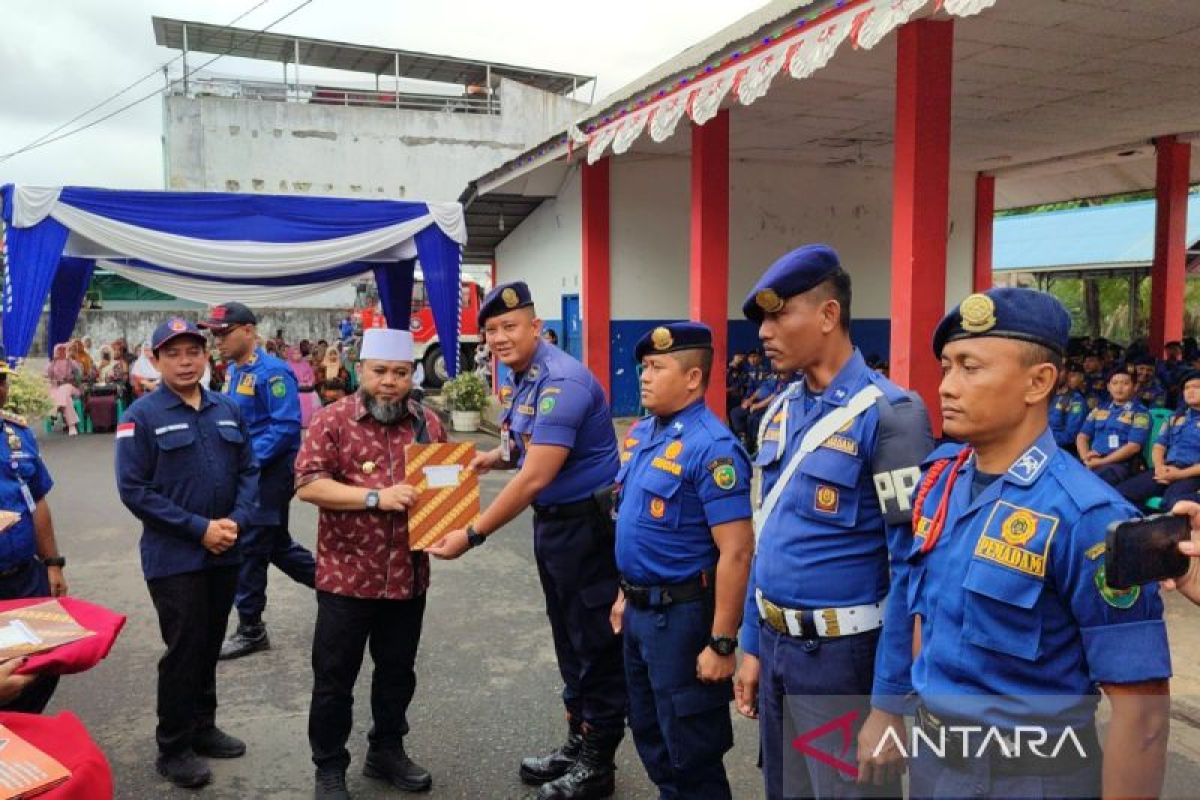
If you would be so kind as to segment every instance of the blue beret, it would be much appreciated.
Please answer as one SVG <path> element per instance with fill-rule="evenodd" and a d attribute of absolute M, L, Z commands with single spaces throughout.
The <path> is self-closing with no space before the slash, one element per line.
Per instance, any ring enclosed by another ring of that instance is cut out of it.
<path fill-rule="evenodd" d="M 635 361 L 640 363 L 643 357 L 649 354 L 662 354 L 693 349 L 705 349 L 712 350 L 712 331 L 708 326 L 697 322 L 683 321 L 656 327 L 642 336 L 636 344 L 634 353 Z"/>
<path fill-rule="evenodd" d="M 204 335 L 196 325 L 180 317 L 172 317 L 156 327 L 151 338 L 151 348 L 154 353 L 170 341 L 181 336 L 190 336 L 197 339 L 202 343 L 206 342 Z"/>
<path fill-rule="evenodd" d="M 939 359 L 946 343 L 964 338 L 991 337 L 1011 338 L 1043 345 L 1063 356 L 1067 348 L 1071 324 L 1070 315 L 1059 300 L 1047 293 L 1025 288 L 994 288 L 986 292 L 970 295 L 942 319 L 933 334 L 933 351 Z"/>
<path fill-rule="evenodd" d="M 747 296 L 743 304 L 743 314 L 753 322 L 761 322 L 764 313 L 780 311 L 786 299 L 814 288 L 840 269 L 840 261 L 836 252 L 828 245 L 815 244 L 804 246 L 786 254 L 769 267 Z"/>
<path fill-rule="evenodd" d="M 478 313 L 478 323 L 481 328 L 489 318 L 520 308 L 530 307 L 534 305 L 530 291 L 526 283 L 519 281 L 496 285 L 485 297 Z"/>

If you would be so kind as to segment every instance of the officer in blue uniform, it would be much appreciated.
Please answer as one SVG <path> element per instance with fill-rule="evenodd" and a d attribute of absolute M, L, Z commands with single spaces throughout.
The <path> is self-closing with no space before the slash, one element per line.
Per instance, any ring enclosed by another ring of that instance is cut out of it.
<path fill-rule="evenodd" d="M 1148 409 L 1133 397 L 1134 382 L 1131 375 L 1124 371 L 1116 371 L 1110 377 L 1108 383 L 1109 400 L 1102 403 L 1090 412 L 1077 437 L 1077 450 L 1080 460 L 1106 482 L 1114 486 L 1132 475 L 1140 468 L 1143 448 L 1149 438 L 1151 421 Z"/>
<path fill-rule="evenodd" d="M 1140 504 L 1158 495 L 1163 498 L 1162 508 L 1169 511 L 1179 500 L 1195 500 L 1200 487 L 1200 370 L 1183 375 L 1182 392 L 1185 408 L 1175 413 L 1162 428 L 1152 449 L 1153 469 L 1141 473 L 1118 484 L 1117 491 L 1132 503 Z"/>
<path fill-rule="evenodd" d="M 54 483 L 40 456 L 36 438 L 23 417 L 6 411 L 0 411 L 0 424 L 4 427 L 0 441 L 0 507 L 4 520 L 0 521 L 0 599 L 6 600 L 33 597 L 66 596 L 68 589 L 63 573 L 65 559 L 59 552 L 47 496 Z M 58 676 L 40 675 L 13 700 L 0 706 L 0 710 L 42 713 L 58 683 Z M 9 367 L 0 359 L 0 409 L 7 403 Z"/>
<path fill-rule="evenodd" d="M 294 462 L 301 442 L 301 414 L 296 379 L 286 363 L 257 346 L 257 319 L 251 310 L 239 302 L 215 306 L 200 326 L 212 331 L 222 358 L 229 361 L 223 393 L 234 399 L 250 432 L 252 444 L 260 466 L 259 507 L 252 530 L 247 531 L 242 541 L 244 558 L 235 602 L 239 620 L 236 631 L 223 643 L 221 659 L 232 659 L 270 648 L 270 642 L 262 616 L 265 607 L 268 570 L 271 563 L 294 580 L 312 589 L 315 584 L 315 560 L 311 552 L 293 540 L 289 528 L 289 506 L 294 490 Z"/>
<path fill-rule="evenodd" d="M 512 371 L 502 386 L 501 446 L 478 456 L 472 467 L 482 472 L 494 468 L 517 469 L 517 473 L 471 527 L 453 531 L 426 552 L 443 559 L 456 558 L 480 543 L 532 504 L 534 509 L 534 550 L 553 635 L 569 725 L 567 742 L 547 756 L 524 759 L 519 774 L 526 783 L 540 785 L 539 800 L 572 800 L 608 797 L 614 789 L 614 754 L 623 735 L 627 703 L 620 637 L 612 631 L 608 618 L 618 595 L 612 516 L 612 488 L 618 466 L 616 439 L 605 391 L 586 368 L 566 352 L 543 341 L 528 286 L 519 282 L 496 286 L 485 298 L 479 313 L 479 324 L 493 353 Z"/>
<path fill-rule="evenodd" d="M 650 414 L 634 425 L 625 437 L 618 478 L 617 559 L 623 593 L 618 605 L 624 638 L 630 728 L 642 762 L 664 800 L 706 800 L 732 797 L 721 757 L 734 743 L 729 709 L 738 632 L 753 545 L 749 458 L 730 432 L 703 403 L 713 358 L 711 329 L 699 323 L 683 322 L 658 327 L 640 338 L 634 356 L 641 365 L 641 401 Z"/>
<path fill-rule="evenodd" d="M 1076 439 L 1088 414 L 1087 400 L 1079 389 L 1082 384 L 1083 378 L 1082 370 L 1078 366 L 1067 367 L 1067 374 L 1061 386 L 1055 394 L 1050 408 L 1049 421 L 1050 428 L 1059 447 L 1074 453 Z"/>
<path fill-rule="evenodd" d="M 1084 379 L 1083 392 L 1088 403 L 1089 410 L 1095 409 L 1110 399 L 1107 387 L 1108 375 L 1105 374 L 1103 367 L 1103 358 L 1094 350 L 1083 357 Z"/>
<path fill-rule="evenodd" d="M 1165 387 L 1157 378 L 1155 374 L 1155 360 L 1147 356 L 1137 360 L 1133 366 L 1135 381 L 1134 394 L 1137 400 L 1149 409 L 1166 407 L 1168 393 Z"/>
<path fill-rule="evenodd" d="M 769 409 L 755 465 L 761 469 L 761 505 L 756 514 L 757 549 L 748 587 L 741 642 L 745 654 L 735 684 L 739 712 L 760 719 L 761 753 L 767 796 L 855 796 L 855 751 L 847 747 L 841 769 L 832 760 L 803 756 L 790 746 L 797 734 L 839 719 L 862 719 L 870 712 L 865 698 L 876 684 L 902 694 L 907 690 L 909 655 L 899 643 L 891 654 L 876 650 L 881 626 L 909 626 L 901 608 L 883 607 L 890 582 L 904 580 L 900 550 L 909 537 L 911 491 L 916 484 L 919 465 L 933 445 L 924 402 L 870 369 L 850 338 L 850 280 L 831 247 L 810 244 L 786 255 L 769 268 L 744 301 L 743 313 L 757 324 L 767 357 L 777 372 L 804 372 Z M 900 793 L 898 775 L 884 780 L 886 792 Z M 871 731 L 883 721 L 876 714 L 865 722 Z"/>
<path fill-rule="evenodd" d="M 1165 750 L 1170 662 L 1157 585 L 1115 591 L 1104 581 L 1105 533 L 1108 524 L 1137 514 L 1114 490 L 1058 447 L 1047 426 L 1047 413 L 1070 330 L 1070 315 L 1053 296 L 1027 289 L 1001 288 L 969 296 L 939 323 L 932 345 L 945 373 L 940 388 L 945 434 L 964 443 L 942 446 L 931 455 L 915 499 L 908 587 L 895 586 L 887 601 L 914 614 L 921 646 L 911 674 L 918 697 L 917 723 L 931 742 L 946 742 L 943 759 L 915 737 L 890 743 L 908 756 L 912 797 L 1101 797 L 1101 763 L 1094 718 L 1099 686 L 1112 700 L 1112 713 L 1105 753 L 1103 797 L 1158 796 Z M 879 694 L 873 701 L 898 711 L 907 699 Z M 905 638 L 902 628 L 884 628 L 885 646 Z M 1029 746 L 1042 733 L 1046 747 Z"/>
<path fill-rule="evenodd" d="M 244 755 L 245 744 L 215 727 L 216 697 L 216 664 L 237 584 L 242 555 L 238 537 L 251 526 L 257 512 L 259 473 L 248 431 L 234 401 L 199 385 L 207 363 L 204 336 L 195 325 L 175 317 L 157 327 L 150 342 L 162 380 L 158 389 L 139 398 L 127 411 L 116 433 L 116 477 L 122 503 L 144 524 L 140 544 L 142 568 L 167 650 L 158 664 L 158 772 L 180 787 L 195 788 L 210 782 L 211 772 L 201 757 L 228 758 Z"/>

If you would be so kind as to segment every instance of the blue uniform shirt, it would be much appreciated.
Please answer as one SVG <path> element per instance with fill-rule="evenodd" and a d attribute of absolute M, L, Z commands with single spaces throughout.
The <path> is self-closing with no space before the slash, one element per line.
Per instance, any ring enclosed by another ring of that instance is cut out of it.
<path fill-rule="evenodd" d="M 1156 443 L 1166 448 L 1164 463 L 1174 466 L 1186 468 L 1200 464 L 1200 411 L 1185 407 L 1185 410 L 1175 413 L 1161 429 Z"/>
<path fill-rule="evenodd" d="M 876 603 L 885 597 L 892 582 L 903 583 L 911 531 L 910 493 L 916 484 L 920 464 L 933 446 L 925 404 L 869 368 L 858 349 L 820 396 L 809 392 L 804 379 L 791 383 L 781 407 L 770 417 L 755 463 L 762 468 L 762 497 L 766 496 L 798 448 L 806 430 L 833 408 L 846 405 L 865 385 L 875 384 L 884 396 L 806 457 L 760 532 L 750 576 L 741 639 L 744 651 L 758 655 L 759 616 L 755 600 L 755 589 L 778 606 L 795 609 L 834 608 Z M 908 689 L 908 664 L 912 657 L 898 644 L 894 653 L 877 652 L 876 678 L 903 695 Z M 905 617 L 892 621 L 892 607 L 885 610 L 885 625 L 906 625 Z M 786 441 L 780 442 L 781 425 Z"/>
<path fill-rule="evenodd" d="M 564 504 L 583 500 L 614 481 L 618 466 L 617 446 L 609 406 L 602 387 L 581 363 L 559 348 L 539 342 L 530 366 L 524 373 L 507 375 L 501 390 L 502 413 L 500 421 L 503 436 L 508 442 L 511 460 L 521 465 L 528 445 L 552 445 L 567 448 L 570 453 L 553 481 L 536 496 L 535 502 L 541 505 Z"/>
<path fill-rule="evenodd" d="M 1055 395 L 1050 407 L 1049 418 L 1049 426 L 1053 433 L 1056 443 L 1061 447 L 1074 444 L 1088 413 L 1087 401 L 1081 392 L 1069 389 Z"/>
<path fill-rule="evenodd" d="M 249 431 L 256 458 L 264 468 L 276 459 L 286 454 L 294 455 L 299 448 L 301 439 L 301 413 L 295 377 L 285 362 L 257 348 L 246 365 L 229 364 L 224 392 L 235 400 Z"/>
<path fill-rule="evenodd" d="M 240 562 L 242 556 L 237 546 L 216 557 L 200 545 L 210 520 L 228 517 L 239 524 L 239 535 L 247 530 L 257 507 L 259 472 L 247 429 L 233 400 L 203 388 L 200 409 L 194 409 L 164 385 L 134 402 L 126 412 L 116 436 L 116 477 L 121 500 L 144 523 L 140 546 L 143 571 L 147 580 Z"/>
<path fill-rule="evenodd" d="M 1089 411 L 1107 402 L 1109 398 L 1107 387 L 1107 378 L 1101 373 L 1086 373 L 1084 377 L 1083 393 L 1087 401 Z"/>
<path fill-rule="evenodd" d="M 20 514 L 20 520 L 0 535 L 0 570 L 13 568 L 29 561 L 36 555 L 36 538 L 33 520 L 33 508 L 51 489 L 53 482 L 40 456 L 35 436 L 21 417 L 0 411 L 0 420 L 3 424 L 4 435 L 0 437 L 0 458 L 4 462 L 0 466 L 0 509 Z"/>
<path fill-rule="evenodd" d="M 751 518 L 749 458 L 730 432 L 699 400 L 666 420 L 646 416 L 632 427 L 625 437 L 617 480 L 620 487 L 616 535 L 616 556 L 619 572 L 637 586 L 684 582 L 713 567 L 719 555 L 710 530 L 717 525 Z"/>
<path fill-rule="evenodd" d="M 1148 384 L 1135 387 L 1135 396 L 1138 401 L 1148 408 L 1161 408 L 1166 406 L 1167 398 L 1167 394 L 1166 390 L 1160 382 L 1153 378 Z"/>
<path fill-rule="evenodd" d="M 1089 723 L 1098 701 L 1097 684 L 1134 683 L 1169 678 L 1171 669 L 1161 601 L 1156 584 L 1119 592 L 1106 587 L 1103 574 L 1106 529 L 1111 522 L 1137 516 L 1136 510 L 1109 486 L 1057 446 L 1048 429 L 1006 472 L 971 499 L 976 466 L 973 455 L 962 464 L 952 489 L 940 538 L 928 553 L 920 553 L 952 471 L 945 468 L 917 511 L 907 594 L 888 597 L 921 618 L 921 648 L 912 671 L 914 689 L 934 714 L 1009 728 L 1039 722 L 1061 728 Z M 927 464 L 957 456 L 963 445 L 947 445 L 934 452 Z M 903 631 L 884 629 L 884 641 Z"/>
<path fill-rule="evenodd" d="M 1132 400 L 1119 405 L 1111 401 L 1106 401 L 1088 414 L 1080 432 L 1088 437 L 1091 449 L 1100 455 L 1105 456 L 1130 443 L 1144 446 L 1150 435 L 1150 416 L 1148 410 L 1138 401 Z"/>

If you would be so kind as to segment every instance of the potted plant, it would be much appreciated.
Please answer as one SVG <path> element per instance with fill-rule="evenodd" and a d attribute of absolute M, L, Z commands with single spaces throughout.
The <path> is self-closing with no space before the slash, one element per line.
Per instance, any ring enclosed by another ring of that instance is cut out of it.
<path fill-rule="evenodd" d="M 8 374 L 8 398 L 3 410 L 25 417 L 30 427 L 34 427 L 39 419 L 50 413 L 54 406 L 49 393 L 49 384 L 43 376 L 22 365 Z"/>
<path fill-rule="evenodd" d="M 488 406 L 487 387 L 479 376 L 472 372 L 462 372 L 455 378 L 445 383 L 442 388 L 447 405 L 451 411 L 452 424 L 455 431 L 464 432 L 472 432 L 478 430 L 482 411 Z"/>

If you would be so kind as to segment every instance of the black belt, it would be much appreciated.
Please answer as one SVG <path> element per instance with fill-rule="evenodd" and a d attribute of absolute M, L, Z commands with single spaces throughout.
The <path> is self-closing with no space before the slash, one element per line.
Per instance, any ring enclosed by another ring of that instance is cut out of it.
<path fill-rule="evenodd" d="M 298 387 L 298 391 L 301 393 L 311 393 L 315 391 L 315 386 L 309 386 L 307 387 Z"/>
<path fill-rule="evenodd" d="M 620 579 L 620 586 L 627 603 L 639 609 L 667 607 L 679 603 L 692 602 L 706 598 L 712 591 L 711 573 L 703 572 L 698 577 L 686 582 L 647 586 L 634 585 L 627 582 L 623 576 Z"/>
<path fill-rule="evenodd" d="M 600 516 L 602 512 L 595 499 L 590 497 L 586 499 L 566 504 L 544 505 L 534 504 L 534 510 L 538 517 L 547 520 L 577 518 L 595 515 Z"/>
<path fill-rule="evenodd" d="M 1072 728 L 1076 739 L 1062 738 L 1063 731 L 1053 732 L 1047 730 L 1045 739 L 1034 753 L 1030 746 L 1040 734 L 1030 731 L 1019 737 L 1013 730 L 997 729 L 1010 755 L 996 742 L 989 726 L 980 723 L 942 718 L 933 715 L 923 704 L 917 707 L 916 722 L 932 743 L 940 748 L 944 737 L 944 757 L 940 759 L 946 765 L 961 768 L 976 757 L 987 758 L 992 773 L 1006 775 L 1061 775 L 1079 771 L 1092 764 L 1099 766 L 1102 755 L 1095 723 L 1082 728 Z M 952 729 L 957 727 L 968 728 L 970 733 Z M 986 752 L 979 754 L 980 746 L 986 746 Z M 1082 755 L 1076 745 L 1076 740 L 1083 749 Z M 929 744 L 922 742 L 919 746 L 927 749 Z"/>

